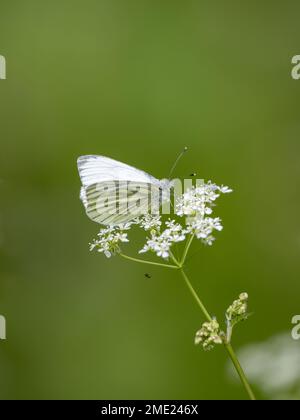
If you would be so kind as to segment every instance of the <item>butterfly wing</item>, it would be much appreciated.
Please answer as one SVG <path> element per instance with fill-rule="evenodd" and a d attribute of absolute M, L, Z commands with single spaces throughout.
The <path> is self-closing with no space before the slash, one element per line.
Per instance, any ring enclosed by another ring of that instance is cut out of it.
<path fill-rule="evenodd" d="M 109 225 L 116 225 L 128 222 L 133 219 L 142 214 L 146 214 L 149 210 L 150 198 L 156 197 L 159 203 L 160 189 L 160 181 L 145 172 L 125 164 L 106 157 L 93 155 L 78 157 L 78 168 L 80 177 L 83 185 L 81 189 L 80 197 L 83 203 L 89 218 L 97 223 Z"/>
<path fill-rule="evenodd" d="M 116 180 L 121 181 L 143 182 L 148 183 L 159 183 L 159 181 L 154 177 L 145 172 L 123 163 L 104 156 L 90 155 L 78 157 L 77 163 L 80 177 L 83 186 L 88 186 L 96 183 Z"/>
<path fill-rule="evenodd" d="M 88 187 L 82 187 L 81 192 L 81 198 L 84 204 L 88 217 L 92 220 L 98 223 L 108 225 L 116 225 L 125 223 L 137 217 L 145 214 L 149 212 L 151 202 L 153 207 L 157 203 L 156 208 L 159 209 L 160 198 L 160 189 L 158 186 L 146 183 L 127 183 L 122 182 L 119 186 L 115 181 L 112 183 L 105 182 L 94 184 Z M 157 197 L 156 199 L 152 197 Z"/>

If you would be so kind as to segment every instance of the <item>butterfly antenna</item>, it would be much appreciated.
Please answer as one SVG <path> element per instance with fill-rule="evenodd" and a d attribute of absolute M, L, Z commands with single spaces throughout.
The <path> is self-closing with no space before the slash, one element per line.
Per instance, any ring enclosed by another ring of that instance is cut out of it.
<path fill-rule="evenodd" d="M 171 179 L 171 177 L 176 167 L 183 155 L 187 152 L 188 148 L 186 146 L 180 154 L 179 154 L 174 163 L 171 169 L 169 174 L 168 179 Z"/>

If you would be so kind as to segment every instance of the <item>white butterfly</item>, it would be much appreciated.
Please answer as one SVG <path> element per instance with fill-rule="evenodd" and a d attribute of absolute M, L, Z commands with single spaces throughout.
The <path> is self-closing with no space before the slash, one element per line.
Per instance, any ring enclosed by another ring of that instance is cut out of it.
<path fill-rule="evenodd" d="M 87 214 L 90 219 L 98 223 L 108 225 L 117 225 L 125 223 L 141 215 L 158 210 L 161 203 L 170 200 L 170 190 L 173 185 L 171 181 L 165 179 L 159 180 L 145 172 L 107 157 L 94 155 L 80 156 L 77 161 L 78 169 L 82 184 L 80 196 L 85 208 Z"/>

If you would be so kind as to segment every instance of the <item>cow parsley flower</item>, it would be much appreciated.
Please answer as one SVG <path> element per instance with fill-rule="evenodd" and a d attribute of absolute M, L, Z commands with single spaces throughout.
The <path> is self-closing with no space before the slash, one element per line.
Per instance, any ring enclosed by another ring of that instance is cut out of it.
<path fill-rule="evenodd" d="M 238 299 L 233 302 L 231 306 L 227 309 L 226 314 L 227 319 L 232 320 L 246 314 L 247 313 L 248 295 L 247 293 L 241 293 Z"/>
<path fill-rule="evenodd" d="M 140 226 L 146 231 L 154 232 L 158 232 L 159 231 L 162 224 L 160 215 L 156 215 L 146 214 L 140 221 Z"/>
<path fill-rule="evenodd" d="M 246 293 L 242 293 L 238 296 L 240 297 L 232 303 L 227 310 L 225 316 L 226 316 L 227 334 L 227 341 L 230 342 L 231 340 L 232 333 L 233 329 L 238 323 L 247 319 L 250 315 L 248 312 L 248 294 Z"/>
<path fill-rule="evenodd" d="M 130 229 L 133 223 L 126 223 L 126 224 L 115 226 L 111 226 L 101 230 L 98 234 L 98 239 L 95 239 L 90 245 L 90 249 L 91 251 L 95 249 L 99 252 L 103 254 L 108 258 L 120 252 L 120 243 L 129 242 L 126 231 Z"/>
<path fill-rule="evenodd" d="M 177 201 L 175 207 L 175 211 L 178 216 L 186 216 L 186 233 L 190 233 L 196 236 L 196 238 L 201 240 L 205 245 L 212 245 L 215 239 L 213 235 L 214 230 L 221 231 L 223 228 L 220 218 L 213 218 L 211 216 L 215 202 L 222 192 L 223 194 L 232 192 L 231 188 L 224 186 L 219 186 L 209 181 L 208 183 L 193 187 L 186 191 Z"/>
<path fill-rule="evenodd" d="M 195 235 L 197 239 L 201 239 L 203 243 L 211 245 L 215 239 L 212 234 L 214 230 L 221 231 L 223 228 L 220 218 L 202 217 L 191 218 L 187 219 L 187 226 L 186 231 Z"/>
<path fill-rule="evenodd" d="M 166 236 L 169 237 L 172 241 L 173 242 L 179 242 L 184 241 L 186 237 L 186 233 L 182 226 L 178 223 L 177 223 L 173 220 L 167 220 L 166 223 L 167 229 L 162 233 Z"/>
<path fill-rule="evenodd" d="M 161 236 L 153 236 L 152 238 L 148 239 L 146 243 L 143 248 L 138 252 L 141 253 L 145 253 L 149 251 L 151 251 L 155 252 L 157 256 L 166 259 L 169 257 L 169 253 L 171 245 L 168 240 L 164 238 Z"/>
<path fill-rule="evenodd" d="M 150 251 L 154 252 L 156 255 L 165 259 L 169 258 L 170 253 L 170 249 L 173 244 L 179 242 L 184 241 L 186 237 L 186 233 L 182 226 L 178 222 L 177 224 L 174 220 L 170 220 L 165 222 L 166 228 L 162 233 L 153 233 L 151 237 L 147 239 L 147 241 L 143 248 L 138 253 L 144 253 Z"/>
<path fill-rule="evenodd" d="M 210 215 L 213 210 L 214 203 L 221 193 L 223 194 L 232 192 L 231 188 L 224 186 L 219 186 L 209 181 L 208 183 L 195 186 L 192 187 L 188 190 L 178 199 L 175 207 L 175 211 L 178 216 L 201 216 Z"/>
<path fill-rule="evenodd" d="M 204 350 L 209 350 L 213 349 L 214 345 L 217 344 L 222 344 L 222 339 L 220 336 L 220 328 L 219 324 L 216 319 L 214 319 L 210 322 L 208 322 L 204 323 L 199 331 L 197 331 L 195 338 L 195 343 L 196 345 L 201 344 Z"/>

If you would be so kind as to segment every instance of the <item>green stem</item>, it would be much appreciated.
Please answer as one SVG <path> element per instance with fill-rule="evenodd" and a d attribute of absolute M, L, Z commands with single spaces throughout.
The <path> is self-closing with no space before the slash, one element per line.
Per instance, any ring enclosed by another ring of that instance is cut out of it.
<path fill-rule="evenodd" d="M 224 345 L 234 366 L 247 393 L 249 397 L 252 401 L 253 401 L 257 400 L 253 392 L 244 372 L 233 349 L 230 343 L 224 343 Z"/>
<path fill-rule="evenodd" d="M 231 344 L 223 340 L 224 345 L 235 368 L 244 387 L 248 395 L 251 400 L 256 400 L 255 396 L 248 381 L 244 372 L 232 347 Z M 179 267 L 182 275 L 188 287 L 197 303 L 205 317 L 210 323 L 213 319 L 208 312 L 205 307 L 192 285 L 183 269 Z"/>
<path fill-rule="evenodd" d="M 180 264 L 182 266 L 183 266 L 186 260 L 187 255 L 193 240 L 195 235 L 193 234 L 192 233 L 187 241 L 183 254 Z"/>
<path fill-rule="evenodd" d="M 178 269 L 178 266 L 176 265 L 172 265 L 159 263 L 145 260 L 131 257 L 121 253 L 119 253 L 120 256 L 128 260 L 145 264 L 148 264 L 156 266 L 170 268 L 174 269 Z"/>
<path fill-rule="evenodd" d="M 204 305 L 199 297 L 196 292 L 189 280 L 186 274 L 182 268 L 181 267 L 180 271 L 184 279 L 186 284 L 193 296 L 204 315 L 208 321 L 209 322 L 213 321 L 212 320 L 212 318 L 206 309 Z"/>
<path fill-rule="evenodd" d="M 171 258 L 175 265 L 176 265 L 176 266 L 178 270 L 181 266 L 180 262 L 179 262 L 171 251 L 169 251 L 170 255 Z"/>

